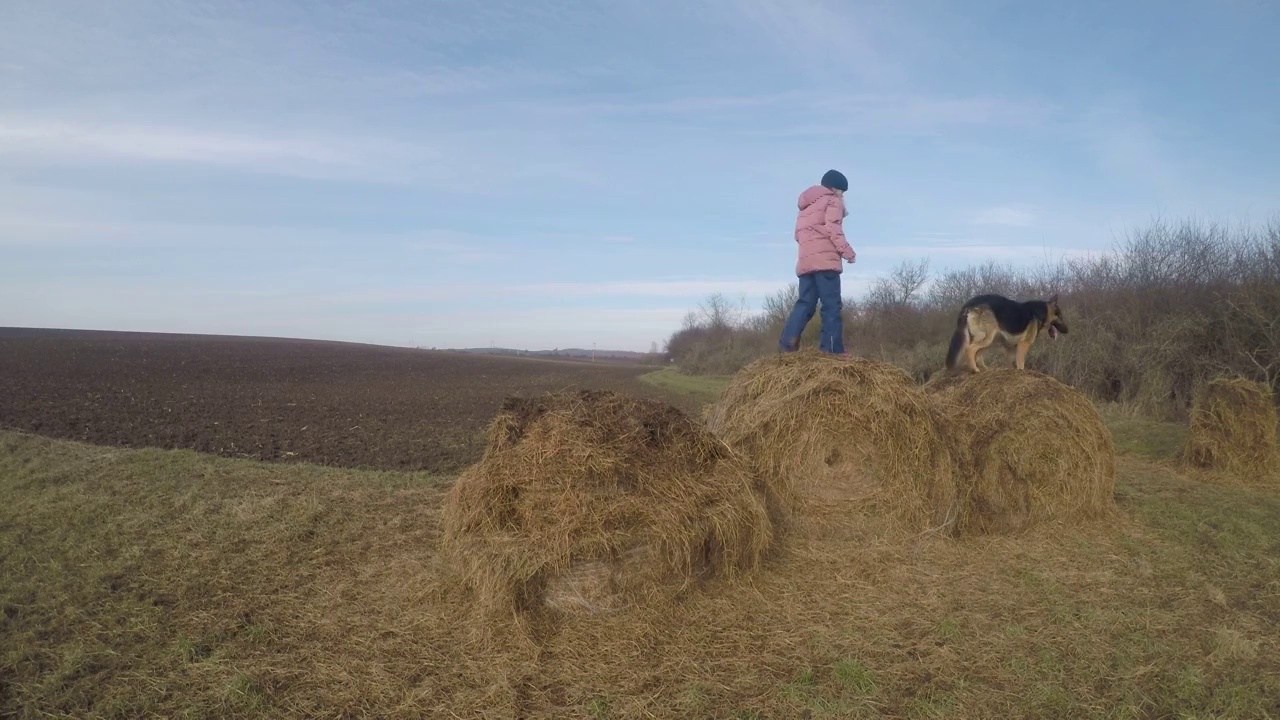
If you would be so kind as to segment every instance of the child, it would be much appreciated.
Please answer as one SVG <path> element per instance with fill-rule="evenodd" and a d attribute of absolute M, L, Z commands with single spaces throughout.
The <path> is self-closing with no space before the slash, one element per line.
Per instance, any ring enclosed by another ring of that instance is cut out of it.
<path fill-rule="evenodd" d="M 821 300 L 821 320 L 820 351 L 844 355 L 841 309 L 841 259 L 853 264 L 856 255 L 846 240 L 842 227 L 843 218 L 847 216 L 843 197 L 849 186 L 846 177 L 836 170 L 830 170 L 823 177 L 820 184 L 808 188 L 799 196 L 795 238 L 799 248 L 796 270 L 799 281 L 798 299 L 782 331 L 780 345 L 781 351 L 796 351 L 799 346 L 800 336 Z"/>

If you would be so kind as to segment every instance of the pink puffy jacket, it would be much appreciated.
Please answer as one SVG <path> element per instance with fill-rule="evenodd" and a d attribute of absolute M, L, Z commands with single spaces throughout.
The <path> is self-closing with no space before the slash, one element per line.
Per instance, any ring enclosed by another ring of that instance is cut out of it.
<path fill-rule="evenodd" d="M 845 237 L 842 227 L 843 218 L 847 215 L 842 197 L 830 189 L 820 185 L 816 185 L 807 189 L 799 196 L 798 203 L 799 212 L 795 230 L 795 238 L 798 245 L 797 276 L 820 271 L 831 271 L 842 272 L 842 258 L 853 262 L 855 254 Z"/>

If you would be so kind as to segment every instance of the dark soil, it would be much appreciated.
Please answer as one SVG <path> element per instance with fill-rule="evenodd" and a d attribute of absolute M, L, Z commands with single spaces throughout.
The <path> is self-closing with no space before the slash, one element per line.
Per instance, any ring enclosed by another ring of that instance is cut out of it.
<path fill-rule="evenodd" d="M 662 391 L 635 380 L 651 367 L 507 358 L 328 342 L 253 338 L 0 328 L 0 427 L 112 446 L 192 449 L 226 456 L 275 461 L 300 461 L 344 467 L 452 472 L 477 460 L 483 448 L 483 431 L 507 397 L 573 389 L 608 389 L 643 397 L 669 399 Z"/>

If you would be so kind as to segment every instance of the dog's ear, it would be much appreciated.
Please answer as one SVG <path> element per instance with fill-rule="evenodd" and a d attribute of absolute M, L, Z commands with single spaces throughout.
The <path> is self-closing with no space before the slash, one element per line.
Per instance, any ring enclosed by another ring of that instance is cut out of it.
<path fill-rule="evenodd" d="M 1057 304 L 1060 296 L 1056 292 L 1048 299 L 1048 303 L 1053 304 Z"/>

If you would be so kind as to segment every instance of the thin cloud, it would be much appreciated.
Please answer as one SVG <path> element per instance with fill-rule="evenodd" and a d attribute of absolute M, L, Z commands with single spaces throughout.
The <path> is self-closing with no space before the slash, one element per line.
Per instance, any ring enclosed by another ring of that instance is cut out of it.
<path fill-rule="evenodd" d="M 497 344 L 532 349 L 589 346 L 594 340 L 602 349 L 647 350 L 650 342 L 661 341 L 677 329 L 688 308 L 681 306 L 614 308 L 591 306 L 459 311 L 448 313 L 415 311 L 390 313 L 363 309 L 357 302 L 338 305 L 316 304 L 315 298 L 304 293 L 282 295 L 250 288 L 213 290 L 161 282 L 142 285 L 125 281 L 32 281 L 0 284 L 0 326 L 39 327 L 297 337 L 368 342 L 388 345 L 458 347 Z"/>
<path fill-rule="evenodd" d="M 331 78 L 332 90 L 358 88 L 371 97 L 457 96 L 482 94 L 518 88 L 527 91 L 533 88 L 545 90 L 564 84 L 564 78 L 556 74 L 509 66 L 435 66 L 423 69 L 405 70 L 372 70 L 348 73 L 338 78 Z"/>
<path fill-rule="evenodd" d="M 869 11 L 864 9 L 859 15 L 854 15 L 847 4 L 823 0 L 721 0 L 715 5 L 731 19 L 746 22 L 782 56 L 805 68 L 820 67 L 833 77 L 847 73 L 866 82 L 879 83 L 901 82 L 905 77 L 905 70 L 871 41 L 876 29 L 868 19 Z M 832 56 L 833 52 L 839 52 L 839 60 Z"/>
<path fill-rule="evenodd" d="M 817 96 L 810 92 L 788 91 L 750 95 L 708 95 L 661 98 L 616 98 L 606 101 L 495 101 L 497 107 L 529 117 L 556 118 L 571 116 L 607 121 L 648 121 L 654 118 L 714 120 L 718 127 L 744 136 L 773 138 L 867 134 L 892 135 L 936 133 L 953 128 L 1035 128 L 1049 123 L 1058 110 L 1041 99 L 984 95 L 942 95 L 902 92 L 830 92 Z M 790 119 L 798 115 L 839 119 L 830 122 L 794 124 Z"/>
<path fill-rule="evenodd" d="M 834 137 L 858 135 L 893 136 L 934 135 L 957 129 L 1003 128 L 1008 129 L 1036 128 L 1048 124 L 1057 112 L 1051 105 L 1034 98 L 1011 98 L 980 95 L 959 97 L 941 95 L 893 93 L 877 94 L 861 93 L 831 96 L 811 101 L 815 104 L 811 115 L 839 119 L 819 123 L 779 124 L 768 129 L 748 128 L 742 132 L 748 136 L 775 138 Z"/>
<path fill-rule="evenodd" d="M 499 135 L 495 129 L 429 132 L 430 142 L 401 139 L 372 138 L 333 133 L 309 133 L 249 135 L 184 127 L 141 124 L 99 124 L 60 120 L 24 120 L 4 119 L 0 121 L 0 158 L 9 157 L 39 166 L 47 163 L 182 164 L 314 180 L 342 180 L 395 185 L 418 184 L 458 194 L 492 194 L 494 190 L 492 167 L 505 164 L 506 181 L 537 184 L 553 181 L 595 186 L 602 182 L 600 173 L 565 153 L 533 129 Z"/>
<path fill-rule="evenodd" d="M 777 290 L 782 283 L 776 280 L 707 280 L 671 280 L 559 283 L 544 283 L 513 287 L 510 292 L 562 297 L 621 296 L 644 297 L 695 297 L 720 293 L 732 295 L 763 295 Z"/>
<path fill-rule="evenodd" d="M 914 257 L 947 256 L 978 259 L 995 256 L 1003 256 L 1014 257 L 1027 254 L 1026 248 L 1019 246 L 975 243 L 971 244 L 955 244 L 878 245 L 859 246 L 860 251 L 867 255 L 873 255 L 899 257 Z"/>
<path fill-rule="evenodd" d="M 145 248 L 250 247 L 259 249 L 298 248 L 309 246 L 348 246 L 356 240 L 363 244 L 375 243 L 385 251 L 395 249 L 426 252 L 464 253 L 475 252 L 479 246 L 489 249 L 491 258 L 496 246 L 501 253 L 501 242 L 493 238 L 445 229 L 426 229 L 418 231 L 393 233 L 357 232 L 319 227 L 230 223 L 204 223 L 128 222 L 86 219 L 59 219 L 48 214 L 36 215 L 5 208 L 0 201 L 0 247 L 60 248 L 115 247 L 132 250 Z"/>
<path fill-rule="evenodd" d="M 544 300 L 564 300 L 599 297 L 626 298 L 699 298 L 718 293 L 729 295 L 761 296 L 775 292 L 786 284 L 786 280 L 714 279 L 691 280 L 674 279 L 668 280 L 611 281 L 607 282 L 561 282 L 506 285 L 502 291 L 508 297 Z M 453 284 L 437 284 L 428 286 L 362 289 L 317 295 L 311 301 L 328 305 L 355 303 L 377 304 L 412 303 L 454 298 L 468 291 L 473 286 Z"/>
<path fill-rule="evenodd" d="M 424 163 L 435 155 L 424 148 L 402 144 L 337 137 L 312 139 L 242 135 L 171 127 L 139 125 L 104 125 L 67 121 L 6 120 L 0 120 L 0 155 L 68 160 L 97 160 L 139 162 L 164 162 L 233 167 L 301 177 L 360 177 L 368 179 L 387 176 L 392 160 L 415 156 Z"/>
<path fill-rule="evenodd" d="M 677 96 L 665 98 L 639 98 L 617 97 L 607 100 L 571 100 L 502 102 L 503 106 L 513 110 L 553 115 L 565 113 L 634 116 L 662 115 L 680 116 L 724 113 L 733 114 L 747 108 L 757 108 L 805 101 L 811 98 L 809 94 L 793 91 L 747 95 L 717 95 Z"/>
<path fill-rule="evenodd" d="M 972 224 L 980 225 L 1025 228 L 1034 226 L 1036 221 L 1036 215 L 1028 209 L 1010 206 L 998 206 L 981 209 L 974 213 Z"/>
<path fill-rule="evenodd" d="M 922 238 L 946 240 L 951 240 L 962 239 L 953 231 L 917 231 L 912 235 L 917 238 Z"/>

